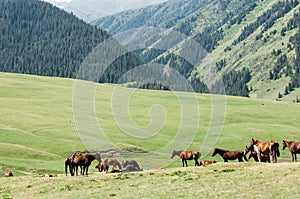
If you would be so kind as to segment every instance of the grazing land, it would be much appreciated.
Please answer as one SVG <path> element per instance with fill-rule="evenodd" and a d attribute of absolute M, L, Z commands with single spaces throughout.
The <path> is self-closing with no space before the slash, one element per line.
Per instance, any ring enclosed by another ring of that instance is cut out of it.
<path fill-rule="evenodd" d="M 38 175 L 6 178 L 1 179 L 0 184 L 0 195 L 3 198 L 107 198 L 233 198 L 298 198 L 300 193 L 299 187 L 300 183 L 299 171 L 300 163 L 279 163 L 275 164 L 255 163 L 218 163 L 216 164 L 203 167 L 172 168 L 157 170 L 152 170 L 141 172 L 116 174 L 92 173 L 88 176 L 79 176 L 77 177 L 65 176 L 61 174 L 56 177 L 43 177 Z"/>
<path fill-rule="evenodd" d="M 251 161 L 247 163 L 231 162 L 227 164 L 222 163 L 221 157 L 203 156 L 199 159 L 213 159 L 217 161 L 216 165 L 195 168 L 192 161 L 188 162 L 190 167 L 181 169 L 181 161 L 176 159 L 164 168 L 146 167 L 142 164 L 143 172 L 137 173 L 108 174 L 100 173 L 94 168 L 96 161 L 91 164 L 89 176 L 83 176 L 73 177 L 64 175 L 64 159 L 74 151 L 86 151 L 78 135 L 73 117 L 72 102 L 72 97 L 75 80 L 56 78 L 5 73 L 0 73 L 0 170 L 1 174 L 0 189 L 0 197 L 5 198 L 93 198 L 97 197 L 146 198 L 189 198 L 193 197 L 204 198 L 212 197 L 229 198 L 235 197 L 262 198 L 295 198 L 300 195 L 299 186 L 299 164 L 288 162 L 292 157 L 287 149 L 281 150 L 282 139 L 300 141 L 300 104 L 294 103 L 226 96 L 226 116 L 220 137 L 214 147 L 232 150 L 242 150 L 249 144 L 252 137 L 263 140 L 277 140 L 280 144 L 281 155 L 277 164 L 261 164 Z M 155 104 L 162 106 L 167 114 L 165 125 L 161 132 L 145 140 L 130 137 L 121 131 L 115 121 L 111 106 L 111 101 L 116 85 L 98 83 L 95 96 L 95 107 L 97 119 L 101 127 L 111 141 L 122 150 L 135 151 L 139 154 L 141 158 L 151 151 L 157 150 L 174 138 L 180 119 L 180 106 L 174 93 L 166 91 L 134 90 L 129 103 L 131 118 L 137 125 L 144 126 L 150 123 L 149 109 Z M 211 113 L 211 95 L 196 94 L 200 111 L 199 128 L 190 148 L 200 150 L 210 123 Z M 146 158 L 145 163 L 162 161 L 153 156 Z M 5 171 L 12 171 L 15 176 L 8 178 L 3 178 Z M 46 174 L 58 175 L 55 177 L 41 177 Z M 165 159 L 170 159 L 171 152 Z"/>

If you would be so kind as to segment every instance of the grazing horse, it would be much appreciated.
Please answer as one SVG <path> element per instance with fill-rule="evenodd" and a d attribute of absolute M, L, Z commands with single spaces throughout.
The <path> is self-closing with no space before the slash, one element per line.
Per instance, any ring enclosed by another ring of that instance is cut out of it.
<path fill-rule="evenodd" d="M 109 166 L 105 164 L 102 162 L 98 162 L 98 164 L 94 167 L 97 168 L 99 172 L 105 171 L 103 172 L 108 172 Z"/>
<path fill-rule="evenodd" d="M 131 166 L 133 166 L 134 167 L 136 171 L 141 171 L 142 170 L 136 160 L 123 160 L 122 163 L 122 167 L 125 168 L 130 165 Z"/>
<path fill-rule="evenodd" d="M 279 146 L 278 142 L 272 140 L 268 142 L 264 142 L 260 140 L 252 138 L 251 143 L 250 141 L 250 146 L 253 146 L 254 151 L 257 153 L 258 158 L 259 162 L 262 162 L 262 155 L 267 155 L 271 154 L 272 158 L 272 162 L 275 163 L 277 162 L 277 157 L 281 156 L 280 155 Z"/>
<path fill-rule="evenodd" d="M 258 156 L 256 152 L 254 151 L 254 147 L 253 145 L 251 146 L 246 146 L 245 151 L 244 149 L 244 153 L 245 157 L 250 151 L 249 157 L 248 155 L 248 159 L 249 161 L 252 157 L 256 162 L 259 162 Z M 270 162 L 270 158 L 269 154 L 263 154 L 261 157 L 261 162 Z"/>
<path fill-rule="evenodd" d="M 109 166 L 113 166 L 113 170 L 114 169 L 118 167 L 118 169 L 122 169 L 122 167 L 118 160 L 115 158 L 105 158 L 103 162 L 99 162 L 97 166 L 94 168 L 98 168 L 99 172 L 105 171 L 107 172 L 109 168 Z"/>
<path fill-rule="evenodd" d="M 198 161 L 199 157 L 200 159 L 201 153 L 199 151 L 193 150 L 174 150 L 171 157 L 172 159 L 175 156 L 179 156 L 182 160 L 182 164 L 184 168 L 184 165 L 188 166 L 187 164 L 187 160 L 193 160 L 194 158 L 195 162 L 195 166 L 200 166 L 200 165 Z"/>
<path fill-rule="evenodd" d="M 239 162 L 243 162 L 243 156 L 246 162 L 247 161 L 248 161 L 243 151 L 236 150 L 234 151 L 225 150 L 217 148 L 216 147 L 213 151 L 212 156 L 213 157 L 217 154 L 218 154 L 223 158 L 224 162 L 228 162 L 228 160 L 234 160 L 238 159 Z"/>
<path fill-rule="evenodd" d="M 299 155 L 300 151 L 300 142 L 292 141 L 287 141 L 283 140 L 282 146 L 282 150 L 283 150 L 287 147 L 288 147 L 292 155 L 292 161 L 293 161 L 297 162 L 297 158 L 296 156 L 297 152 Z"/>
<path fill-rule="evenodd" d="M 200 166 L 203 165 L 208 165 L 216 163 L 216 161 L 212 160 L 214 161 L 210 160 L 204 160 L 200 162 Z"/>

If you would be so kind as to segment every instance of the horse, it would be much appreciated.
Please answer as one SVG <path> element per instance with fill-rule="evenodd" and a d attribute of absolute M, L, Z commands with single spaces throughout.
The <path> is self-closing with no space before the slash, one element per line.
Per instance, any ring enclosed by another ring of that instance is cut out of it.
<path fill-rule="evenodd" d="M 109 166 L 113 166 L 113 170 L 114 169 L 118 167 L 118 169 L 122 169 L 122 167 L 118 160 L 115 158 L 105 158 L 103 162 L 99 162 L 97 166 L 94 168 L 98 168 L 99 172 L 105 171 L 107 172 L 109 168 Z"/>
<path fill-rule="evenodd" d="M 7 177 L 12 177 L 13 175 L 13 173 L 11 172 L 5 172 L 4 176 Z"/>
<path fill-rule="evenodd" d="M 133 165 L 129 165 L 131 164 L 128 165 L 121 170 L 124 172 L 130 172 L 139 171 L 143 171 L 141 169 L 136 167 Z"/>
<path fill-rule="evenodd" d="M 83 154 L 79 153 L 75 153 L 77 154 L 73 155 L 71 162 L 71 174 L 73 177 L 76 170 L 76 175 L 78 175 L 78 166 L 82 166 L 83 167 L 83 171 L 81 171 L 81 174 L 84 175 L 88 175 L 88 170 L 90 165 L 93 160 L 98 159 L 96 160 L 101 161 L 101 158 L 99 153 L 87 153 Z"/>
<path fill-rule="evenodd" d="M 134 167 L 136 171 L 141 171 L 142 170 L 136 160 L 123 160 L 122 163 L 122 167 L 125 168 L 130 165 Z"/>
<path fill-rule="evenodd" d="M 251 146 L 246 146 L 245 151 L 244 149 L 244 153 L 245 157 L 250 151 L 249 157 L 248 155 L 248 159 L 249 161 L 252 157 L 256 162 L 259 162 L 258 156 L 256 152 L 254 151 L 254 147 L 253 145 Z M 270 158 L 269 154 L 263 154 L 261 157 L 261 162 L 270 162 Z"/>
<path fill-rule="evenodd" d="M 297 158 L 296 156 L 297 152 L 299 155 L 300 151 L 300 142 L 293 141 L 289 141 L 283 140 L 282 146 L 282 150 L 283 150 L 287 147 L 288 147 L 292 155 L 292 161 L 293 161 L 297 162 Z"/>
<path fill-rule="evenodd" d="M 279 146 L 278 142 L 272 140 L 268 142 L 264 142 L 260 140 L 252 138 L 251 143 L 250 141 L 250 146 L 251 146 L 255 147 L 253 148 L 254 150 L 257 154 L 259 162 L 262 162 L 262 153 L 263 155 L 267 155 L 271 154 L 272 158 L 272 162 L 275 163 L 277 162 L 277 157 L 281 156 L 280 155 Z"/>
<path fill-rule="evenodd" d="M 71 164 L 73 160 L 77 153 L 81 153 L 79 152 L 73 152 L 71 155 L 66 158 L 64 162 L 65 164 L 65 169 L 66 177 L 68 172 L 67 171 L 67 170 L 69 166 L 70 173 L 72 176 L 72 171 Z M 82 172 L 82 166 L 80 166 L 81 170 L 81 174 Z"/>
<path fill-rule="evenodd" d="M 217 162 L 213 160 L 214 161 L 210 160 L 204 160 L 200 162 L 200 166 L 203 165 L 208 165 L 212 164 L 217 163 Z"/>
<path fill-rule="evenodd" d="M 201 153 L 199 151 L 195 150 L 174 150 L 171 156 L 172 159 L 175 156 L 179 156 L 182 160 L 182 162 L 183 168 L 185 164 L 187 168 L 188 167 L 187 162 L 187 160 L 193 160 L 194 158 L 195 162 L 195 166 L 200 166 L 199 162 L 198 161 L 199 157 L 200 159 Z"/>
<path fill-rule="evenodd" d="M 224 162 L 228 162 L 228 160 L 234 160 L 238 159 L 239 162 L 243 162 L 243 156 L 246 162 L 247 161 L 248 161 L 243 151 L 236 150 L 234 151 L 225 150 L 217 148 L 216 147 L 213 151 L 212 156 L 213 157 L 217 154 L 218 154 L 223 158 Z"/>
<path fill-rule="evenodd" d="M 103 163 L 104 162 L 100 162 L 94 167 L 97 168 L 99 172 L 105 171 L 103 172 L 108 172 L 109 166 Z"/>

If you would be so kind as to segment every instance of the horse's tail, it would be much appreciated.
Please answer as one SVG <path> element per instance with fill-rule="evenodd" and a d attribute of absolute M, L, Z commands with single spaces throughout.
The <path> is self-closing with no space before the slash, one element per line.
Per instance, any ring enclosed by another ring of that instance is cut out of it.
<path fill-rule="evenodd" d="M 280 154 L 279 145 L 276 141 L 273 146 L 273 151 L 274 151 L 276 156 L 279 157 L 280 157 Z"/>
<path fill-rule="evenodd" d="M 280 157 L 280 151 L 277 147 L 277 156 Z"/>
<path fill-rule="evenodd" d="M 67 177 L 67 175 L 68 171 L 67 173 L 68 164 L 65 160 L 65 172 Z"/>

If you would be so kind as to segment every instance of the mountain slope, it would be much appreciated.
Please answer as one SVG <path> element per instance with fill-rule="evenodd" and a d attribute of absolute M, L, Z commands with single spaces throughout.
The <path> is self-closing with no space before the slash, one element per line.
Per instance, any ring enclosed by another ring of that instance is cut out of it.
<path fill-rule="evenodd" d="M 10 0 L 8 1 L 0 1 L 0 30 L 1 34 L 0 41 L 0 71 L 31 74 L 47 76 L 54 76 L 72 78 L 76 78 L 78 70 L 85 59 L 98 44 L 111 37 L 108 33 L 79 19 L 73 15 L 59 9 L 48 3 L 37 0 Z M 115 60 L 115 65 L 111 65 L 111 70 L 120 71 L 120 68 L 127 68 L 127 66 L 134 66 L 135 62 L 139 63 L 139 60 L 129 53 L 126 55 Z M 101 78 L 105 80 L 111 71 L 109 71 Z M 116 42 L 116 48 L 119 46 Z"/>
<path fill-rule="evenodd" d="M 70 12 L 75 13 L 73 14 L 85 21 L 90 22 L 104 16 L 108 15 L 115 14 L 122 11 L 131 9 L 144 7 L 153 4 L 161 3 L 167 0 L 84 0 L 86 1 L 78 0 L 68 0 L 68 2 L 58 2 L 58 0 L 43 0 L 50 2 L 58 7 Z"/>
<path fill-rule="evenodd" d="M 212 0 L 202 0 L 182 1 L 172 0 L 161 4 L 142 9 L 124 12 L 111 16 L 104 17 L 95 24 L 113 34 L 136 28 L 152 26 L 175 30 L 185 34 L 191 37 L 197 41 L 205 48 L 209 55 L 203 62 L 202 66 L 198 66 L 198 70 L 193 70 L 188 77 L 193 79 L 195 76 L 201 79 L 201 70 L 209 60 L 213 60 L 217 68 L 219 74 L 224 76 L 224 81 L 226 85 L 227 94 L 239 95 L 246 91 L 246 96 L 274 99 L 282 99 L 295 100 L 299 94 L 297 87 L 299 87 L 297 76 L 298 67 L 296 54 L 298 43 L 294 41 L 293 37 L 299 29 L 299 15 L 294 13 L 299 13 L 299 2 L 295 0 L 284 1 L 276 0 L 254 1 L 256 0 L 238 1 L 236 0 L 232 1 L 224 0 L 220 1 Z M 170 56 L 165 52 L 158 53 L 155 57 L 149 57 L 145 50 L 141 55 L 146 55 L 145 60 L 155 62 Z M 237 86 L 237 91 L 231 92 L 231 88 Z M 245 73 L 240 73 L 244 68 L 247 69 Z M 238 82 L 241 78 L 244 81 Z M 169 63 L 166 59 L 164 63 Z M 187 67 L 182 64 L 181 67 Z"/>

